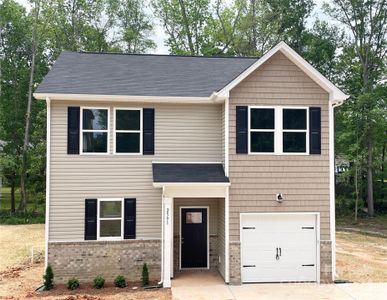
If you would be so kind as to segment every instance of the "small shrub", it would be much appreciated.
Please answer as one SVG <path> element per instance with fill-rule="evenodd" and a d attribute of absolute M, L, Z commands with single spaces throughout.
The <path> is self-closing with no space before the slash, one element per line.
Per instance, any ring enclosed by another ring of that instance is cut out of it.
<path fill-rule="evenodd" d="M 148 268 L 146 264 L 147 263 L 144 263 L 142 271 L 142 276 L 141 280 L 142 282 L 142 286 L 148 286 L 149 284 L 149 275 Z"/>
<path fill-rule="evenodd" d="M 79 281 L 79 280 L 75 278 L 72 278 L 68 280 L 67 284 L 67 288 L 71 290 L 75 290 L 76 289 L 80 286 Z"/>
<path fill-rule="evenodd" d="M 99 289 L 103 288 L 105 283 L 105 279 L 101 276 L 98 276 L 94 278 L 93 283 L 93 288 Z"/>
<path fill-rule="evenodd" d="M 115 278 L 114 283 L 116 287 L 123 288 L 127 286 L 125 277 L 121 275 L 120 275 Z"/>
<path fill-rule="evenodd" d="M 49 290 L 53 288 L 54 273 L 53 272 L 51 265 L 49 265 L 46 267 L 45 274 L 43 276 L 44 282 L 43 282 L 45 291 L 46 290 Z"/>

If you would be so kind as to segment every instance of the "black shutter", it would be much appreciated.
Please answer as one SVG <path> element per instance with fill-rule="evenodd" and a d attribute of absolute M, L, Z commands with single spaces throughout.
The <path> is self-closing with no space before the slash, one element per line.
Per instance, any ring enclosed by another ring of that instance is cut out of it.
<path fill-rule="evenodd" d="M 236 109 L 236 153 L 248 153 L 248 128 L 248 107 L 246 106 L 237 106 Z"/>
<path fill-rule="evenodd" d="M 152 108 L 144 108 L 143 111 L 143 154 L 146 155 L 154 155 L 154 136 L 155 110 Z"/>
<path fill-rule="evenodd" d="M 319 107 L 310 107 L 309 110 L 310 133 L 310 154 L 321 154 L 321 108 Z"/>
<path fill-rule="evenodd" d="M 80 127 L 80 107 L 68 107 L 68 127 L 67 148 L 67 153 L 70 154 L 79 154 L 79 149 Z"/>
<path fill-rule="evenodd" d="M 134 198 L 125 198 L 124 201 L 124 239 L 135 239 L 136 237 L 136 199 Z"/>
<path fill-rule="evenodd" d="M 85 199 L 85 240 L 96 240 L 97 238 L 97 199 Z"/>

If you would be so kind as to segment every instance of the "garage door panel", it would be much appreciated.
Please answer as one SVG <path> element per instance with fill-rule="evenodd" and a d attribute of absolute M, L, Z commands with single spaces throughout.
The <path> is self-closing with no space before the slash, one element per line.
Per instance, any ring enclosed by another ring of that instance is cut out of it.
<path fill-rule="evenodd" d="M 243 215 L 241 220 L 242 229 L 241 236 L 242 282 L 270 282 L 293 281 L 316 281 L 317 277 L 317 266 L 316 262 L 317 242 L 316 214 L 255 214 Z M 277 248 L 279 257 L 276 260 Z"/>

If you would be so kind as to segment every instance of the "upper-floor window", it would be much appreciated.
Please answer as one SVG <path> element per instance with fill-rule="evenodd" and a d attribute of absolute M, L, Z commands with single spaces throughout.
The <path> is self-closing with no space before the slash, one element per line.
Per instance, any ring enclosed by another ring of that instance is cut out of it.
<path fill-rule="evenodd" d="M 308 108 L 294 107 L 249 107 L 249 134 L 248 139 L 249 153 L 256 154 L 309 154 L 308 127 Z"/>
<path fill-rule="evenodd" d="M 116 153 L 121 154 L 142 154 L 142 109 L 126 108 L 116 108 L 115 111 L 115 144 L 114 148 Z"/>
<path fill-rule="evenodd" d="M 109 127 L 109 108 L 82 108 L 81 111 L 81 153 L 108 154 Z"/>
<path fill-rule="evenodd" d="M 307 153 L 307 132 L 308 128 L 307 119 L 307 109 L 285 109 L 284 107 L 283 111 L 283 137 L 283 153 Z"/>

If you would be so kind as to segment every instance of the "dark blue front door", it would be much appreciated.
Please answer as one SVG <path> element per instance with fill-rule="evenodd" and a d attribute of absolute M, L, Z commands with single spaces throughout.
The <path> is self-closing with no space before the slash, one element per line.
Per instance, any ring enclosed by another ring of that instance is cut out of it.
<path fill-rule="evenodd" d="M 207 268 L 207 247 L 208 243 L 207 238 L 207 208 L 182 208 L 181 227 L 181 268 Z"/>

